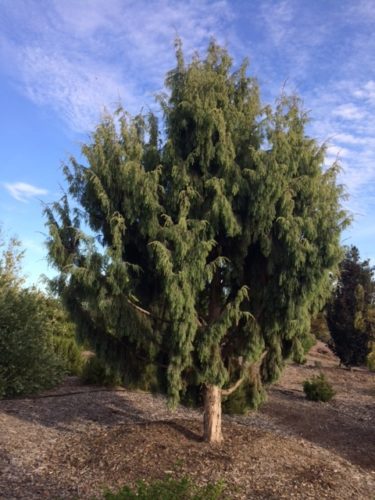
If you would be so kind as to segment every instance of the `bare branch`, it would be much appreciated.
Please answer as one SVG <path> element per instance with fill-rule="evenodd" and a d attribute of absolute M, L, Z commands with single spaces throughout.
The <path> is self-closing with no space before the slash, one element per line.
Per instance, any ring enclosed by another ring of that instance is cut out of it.
<path fill-rule="evenodd" d="M 242 384 L 246 377 L 245 375 L 242 375 L 232 386 L 226 389 L 222 389 L 221 392 L 222 396 L 228 396 L 238 389 L 241 384 Z M 252 371 L 255 367 L 259 367 L 262 362 L 268 351 L 267 350 L 262 353 L 262 354 L 258 360 L 250 367 Z"/>
<path fill-rule="evenodd" d="M 239 379 L 238 379 L 236 383 L 229 388 L 227 389 L 222 389 L 221 392 L 222 396 L 228 396 L 234 392 L 242 383 L 245 379 L 245 376 L 243 376 Z"/>
<path fill-rule="evenodd" d="M 142 308 L 128 299 L 127 301 L 133 308 L 137 310 L 143 314 L 147 315 L 148 316 L 153 317 L 153 316 L 150 312 L 145 309 Z M 160 318 L 156 318 L 159 319 L 160 321 Z"/>
<path fill-rule="evenodd" d="M 172 323 L 172 321 L 156 316 L 149 311 L 139 306 L 130 300 L 128 298 L 127 303 L 139 312 L 152 318 L 165 323 Z M 200 327 L 207 324 L 204 320 L 197 317 L 196 319 L 199 327 Z"/>

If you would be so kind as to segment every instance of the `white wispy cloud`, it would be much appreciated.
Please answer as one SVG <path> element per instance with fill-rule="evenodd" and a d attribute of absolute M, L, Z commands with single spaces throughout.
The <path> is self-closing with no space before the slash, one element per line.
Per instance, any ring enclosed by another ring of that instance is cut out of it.
<path fill-rule="evenodd" d="M 334 109 L 332 113 L 338 117 L 349 120 L 360 120 L 364 118 L 365 114 L 366 113 L 357 106 L 352 103 L 347 103 L 349 104 L 343 104 Z"/>
<path fill-rule="evenodd" d="M 48 191 L 45 189 L 37 187 L 27 183 L 19 182 L 14 183 L 5 183 L 4 186 L 11 196 L 18 201 L 25 202 L 29 201 L 30 199 L 48 194 Z"/>
<path fill-rule="evenodd" d="M 339 160 L 341 160 L 350 156 L 350 150 L 346 148 L 340 146 L 334 143 L 330 144 L 328 144 L 327 151 L 327 155 L 337 158 Z"/>
<path fill-rule="evenodd" d="M 375 195 L 373 187 L 375 183 L 375 103 L 370 102 L 366 94 L 362 92 L 366 87 L 366 82 L 359 82 L 353 78 L 352 80 L 342 79 L 329 86 L 318 85 L 311 94 L 308 101 L 312 104 L 314 122 L 312 128 L 312 134 L 329 143 L 328 154 L 328 161 L 332 161 L 337 153 L 343 169 L 340 179 L 345 185 L 350 196 L 349 207 L 354 213 L 366 214 L 373 210 L 375 203 Z"/>
<path fill-rule="evenodd" d="M 227 0 L 189 0 L 182 2 L 175 0 L 154 0 L 137 2 L 118 0 L 80 0 L 52 0 L 45 9 L 31 0 L 20 0 L 16 5 L 11 3 L 1 8 L 6 10 L 8 19 L 16 25 L 20 34 L 16 39 L 8 34 L 5 26 L 0 37 L 0 58 L 13 62 L 7 69 L 22 92 L 35 103 L 53 108 L 72 130 L 87 131 L 93 128 L 104 108 L 116 105 L 121 101 L 131 113 L 139 112 L 142 105 L 154 103 L 153 94 L 160 89 L 165 73 L 174 64 L 173 41 L 177 35 L 183 38 L 185 49 L 189 54 L 206 47 L 208 40 L 213 36 L 225 43 L 226 27 L 232 13 Z"/>
<path fill-rule="evenodd" d="M 275 45 L 280 46 L 284 41 L 288 42 L 291 32 L 294 31 L 293 26 L 293 22 L 295 15 L 295 7 L 291 1 L 283 0 L 282 1 L 274 2 L 269 1 L 263 2 L 261 10 L 261 15 L 270 34 L 271 39 Z"/>
<path fill-rule="evenodd" d="M 362 88 L 358 89 L 354 92 L 354 96 L 360 98 L 365 99 L 372 104 L 375 104 L 375 82 L 374 80 L 370 80 L 364 84 Z"/>
<path fill-rule="evenodd" d="M 328 160 L 339 158 L 344 168 L 341 177 L 351 195 L 351 203 L 355 210 L 368 212 L 375 202 L 371 187 L 375 182 L 375 41 L 373 36 L 374 0 L 358 0 L 355 5 L 349 0 L 343 0 L 339 9 L 327 2 L 323 10 L 318 3 L 293 0 L 266 0 L 256 3 L 221 0 L 138 0 L 48 0 L 19 0 L 15 2 L 4 2 L 0 8 L 6 14 L 0 18 L 0 62 L 8 67 L 8 73 L 21 91 L 37 104 L 51 108 L 75 131 L 91 131 L 103 109 L 121 101 L 130 112 L 139 112 L 141 105 L 152 105 L 154 92 L 159 91 L 165 74 L 174 64 L 172 41 L 177 34 L 182 37 L 187 54 L 204 50 L 210 37 L 215 36 L 220 43 L 235 47 L 237 60 L 249 55 L 268 101 L 278 94 L 284 83 L 301 95 L 314 120 L 310 128 L 311 134 L 321 141 L 329 143 Z"/>
<path fill-rule="evenodd" d="M 334 140 L 338 143 L 341 144 L 343 143 L 349 145 L 369 145 L 375 138 L 364 137 L 360 137 L 352 134 L 346 133 L 338 133 L 334 136 Z"/>
<path fill-rule="evenodd" d="M 373 0 L 358 0 L 354 3 L 350 2 L 350 8 L 347 14 L 350 18 L 358 19 L 361 23 L 365 23 L 372 24 L 375 20 L 375 13 L 374 4 Z"/>

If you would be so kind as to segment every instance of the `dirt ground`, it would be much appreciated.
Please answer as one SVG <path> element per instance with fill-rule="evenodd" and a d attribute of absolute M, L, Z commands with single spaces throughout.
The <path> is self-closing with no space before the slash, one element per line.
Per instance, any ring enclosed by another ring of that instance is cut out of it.
<path fill-rule="evenodd" d="M 81 385 L 73 377 L 57 390 L 44 393 L 42 397 L 0 401 L 0 499 L 98 499 L 105 488 L 115 489 L 125 483 L 133 483 L 139 479 L 190 476 L 199 484 L 223 480 L 226 486 L 223 498 L 246 499 L 375 499 L 375 374 L 364 370 L 348 371 L 337 367 L 337 361 L 321 342 L 311 351 L 306 365 L 288 367 L 279 383 L 270 389 L 268 401 L 259 412 L 252 412 L 249 416 L 224 417 L 224 443 L 219 446 L 211 446 L 200 441 L 202 418 L 201 412 L 183 408 L 172 413 L 168 410 L 164 398 L 125 390 L 111 391 Z M 302 381 L 323 370 L 338 394 L 329 404 L 307 402 L 302 391 Z"/>

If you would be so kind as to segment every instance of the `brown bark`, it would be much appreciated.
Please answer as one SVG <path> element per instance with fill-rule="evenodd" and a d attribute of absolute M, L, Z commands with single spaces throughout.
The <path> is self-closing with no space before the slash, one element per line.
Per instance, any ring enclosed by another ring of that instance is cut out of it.
<path fill-rule="evenodd" d="M 206 385 L 204 400 L 204 440 L 210 443 L 221 443 L 223 439 L 222 432 L 222 423 L 221 392 L 221 387 L 214 385 Z"/>

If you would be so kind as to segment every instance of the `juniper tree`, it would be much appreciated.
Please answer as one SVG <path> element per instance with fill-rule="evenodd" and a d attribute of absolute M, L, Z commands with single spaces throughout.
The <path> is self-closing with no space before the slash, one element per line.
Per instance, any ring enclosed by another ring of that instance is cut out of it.
<path fill-rule="evenodd" d="M 375 340 L 375 324 L 371 315 L 375 305 L 375 292 L 374 269 L 367 260 L 361 262 L 358 250 L 354 245 L 346 249 L 346 254 L 339 267 L 339 275 L 332 299 L 327 306 L 327 320 L 332 339 L 331 344 L 334 351 L 345 366 L 358 366 L 365 363 L 372 346 L 371 342 Z"/>
<path fill-rule="evenodd" d="M 339 235 L 347 217 L 340 207 L 341 188 L 336 184 L 337 165 L 323 171 L 325 149 L 305 134 L 307 119 L 297 98 L 282 96 L 274 109 L 261 106 L 257 81 L 248 75 L 246 61 L 234 72 L 229 54 L 213 42 L 202 60 L 197 55 L 189 64 L 185 63 L 181 43 L 176 44 L 176 67 L 166 76 L 166 92 L 160 99 L 162 114 L 162 134 L 155 115 L 131 117 L 121 108 L 115 116 L 105 116 L 82 149 L 85 160 L 82 165 L 74 157 L 64 169 L 70 192 L 46 211 L 50 234 L 48 242 L 50 259 L 60 273 L 53 284 L 63 297 L 71 313 L 100 356 L 120 369 L 126 383 L 167 393 L 173 406 L 188 389 L 202 388 L 204 392 L 204 438 L 210 442 L 221 441 L 221 400 L 245 384 L 255 406 L 262 399 L 263 385 L 277 379 L 287 356 L 302 357 L 301 339 L 308 333 L 311 313 L 322 305 L 328 293 L 329 272 L 340 259 Z M 81 229 L 83 221 L 90 229 L 90 236 Z M 69 209 L 71 197 L 76 205 Z"/>

